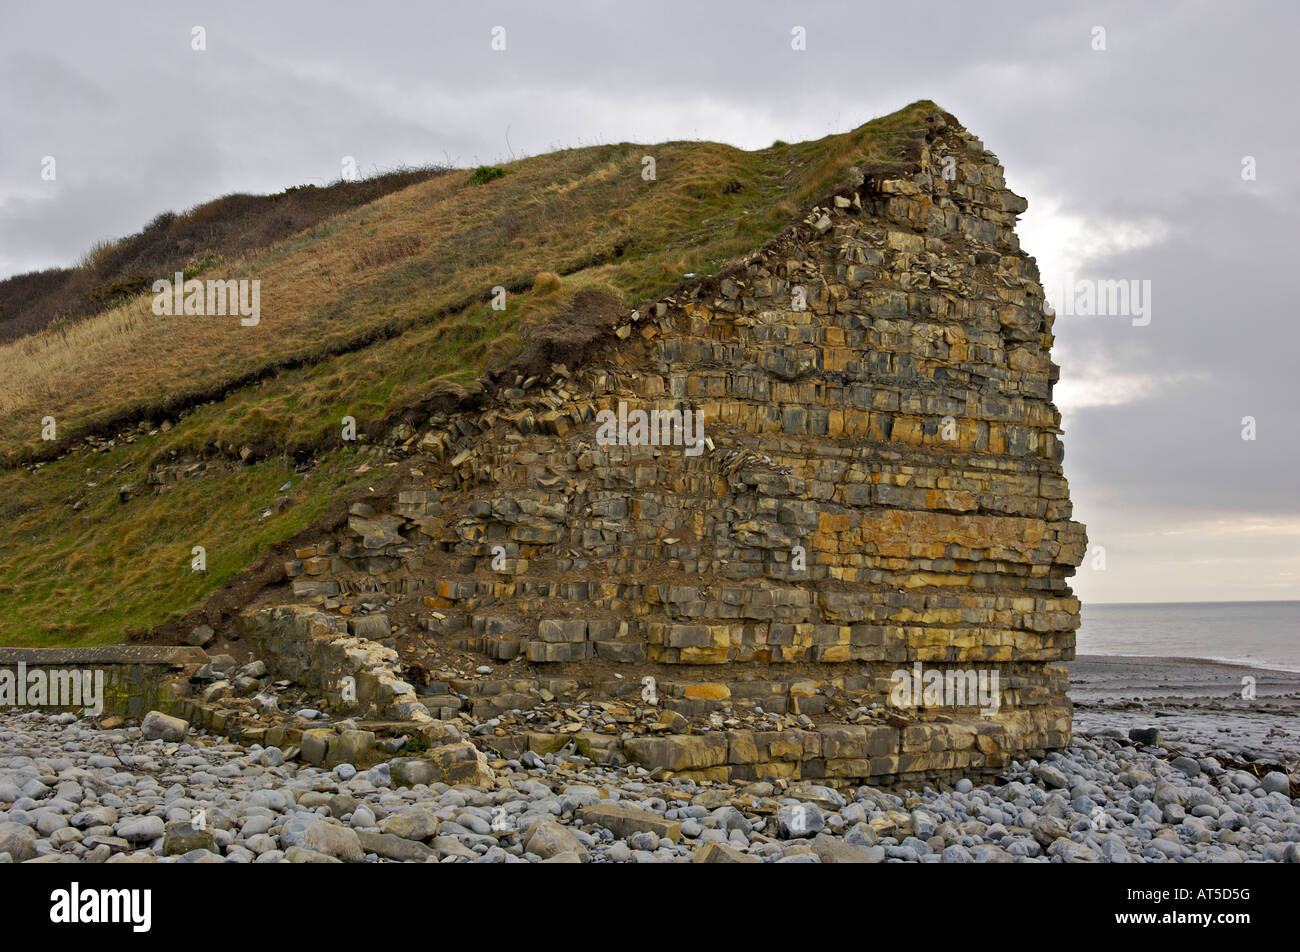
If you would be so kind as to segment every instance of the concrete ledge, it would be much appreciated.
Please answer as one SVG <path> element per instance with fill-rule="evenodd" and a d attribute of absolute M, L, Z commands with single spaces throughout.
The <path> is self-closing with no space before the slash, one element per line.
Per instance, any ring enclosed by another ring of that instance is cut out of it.
<path fill-rule="evenodd" d="M 187 646 L 118 645 L 73 648 L 34 648 L 0 647 L 0 670 L 12 672 L 16 678 L 24 669 L 30 674 L 36 672 L 95 672 L 102 709 L 97 713 L 141 718 L 150 709 L 173 714 L 172 705 L 184 688 L 184 680 L 209 659 L 201 648 Z M 52 696 L 32 706 L 54 709 L 82 709 L 87 706 L 78 694 L 56 698 Z M 70 697 L 76 699 L 74 703 L 65 703 Z"/>
<path fill-rule="evenodd" d="M 79 648 L 36 648 L 0 647 L 0 665 L 25 664 L 29 666 L 69 666 L 161 664 L 182 666 L 192 664 L 201 665 L 209 659 L 202 648 L 183 646 L 105 645 Z"/>

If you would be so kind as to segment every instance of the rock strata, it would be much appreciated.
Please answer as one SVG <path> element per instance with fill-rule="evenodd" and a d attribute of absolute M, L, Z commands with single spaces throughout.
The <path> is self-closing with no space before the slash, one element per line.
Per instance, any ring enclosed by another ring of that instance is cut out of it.
<path fill-rule="evenodd" d="M 898 164 L 864 171 L 746 259 L 629 313 L 584 363 L 508 383 L 482 412 L 435 414 L 419 430 L 403 423 L 390 440 L 392 455 L 409 457 L 409 481 L 388 507 L 357 504 L 343 529 L 293 553 L 276 607 L 249 609 L 242 630 L 280 677 L 310 680 L 336 710 L 373 706 L 399 717 L 483 726 L 504 758 L 556 749 L 546 735 L 584 744 L 597 761 L 628 760 L 700 781 L 933 779 L 996 769 L 1071 743 L 1065 662 L 1072 659 L 1080 608 L 1067 583 L 1086 546 L 1063 476 L 1052 325 L 1035 262 L 1020 247 L 1013 226 L 1027 203 L 1007 189 L 998 160 L 948 116 L 935 115 Z M 368 669 L 354 701 L 328 673 L 347 660 Z M 609 717 L 594 725 L 574 713 L 577 699 L 608 704 Z M 328 628 L 338 636 L 316 655 L 303 633 Z M 643 702 L 664 727 L 644 725 Z M 917 697 L 896 693 L 905 680 Z"/>

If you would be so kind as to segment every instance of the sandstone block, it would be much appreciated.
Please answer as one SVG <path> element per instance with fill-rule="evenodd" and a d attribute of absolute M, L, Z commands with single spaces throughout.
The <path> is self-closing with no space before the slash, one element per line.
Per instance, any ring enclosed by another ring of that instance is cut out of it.
<path fill-rule="evenodd" d="M 679 821 L 669 820 L 650 811 L 610 802 L 600 802 L 580 809 L 576 815 L 583 822 L 610 830 L 617 838 L 626 839 L 639 832 L 649 832 L 661 838 L 667 838 L 676 843 L 680 837 L 681 825 Z"/>
<path fill-rule="evenodd" d="M 721 766 L 727 762 L 728 747 L 726 738 L 722 735 L 709 734 L 700 736 L 680 735 L 658 738 L 641 737 L 629 739 L 623 743 L 630 758 L 640 764 L 651 769 L 657 767 L 673 771 Z"/>

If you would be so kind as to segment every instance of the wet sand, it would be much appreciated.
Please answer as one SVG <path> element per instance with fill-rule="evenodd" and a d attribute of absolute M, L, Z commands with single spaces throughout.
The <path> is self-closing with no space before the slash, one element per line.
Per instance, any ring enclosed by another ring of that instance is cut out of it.
<path fill-rule="evenodd" d="M 1107 730 L 1127 732 L 1133 728 L 1158 728 L 1167 747 L 1175 748 L 1183 746 L 1222 751 L 1237 759 L 1283 762 L 1293 766 L 1300 762 L 1300 672 L 1279 671 L 1245 665 L 1196 659 L 1082 655 L 1069 664 L 1075 731 L 1095 735 Z"/>

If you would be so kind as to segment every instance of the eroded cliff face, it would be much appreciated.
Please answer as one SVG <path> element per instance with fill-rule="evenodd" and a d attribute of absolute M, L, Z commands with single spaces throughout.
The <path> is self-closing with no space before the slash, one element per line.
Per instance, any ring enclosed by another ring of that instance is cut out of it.
<path fill-rule="evenodd" d="M 1072 520 L 1053 394 L 1052 324 L 1034 262 L 1020 248 L 1013 227 L 1026 202 L 1006 189 L 998 161 L 949 117 L 935 116 L 906 170 L 866 170 L 778 238 L 723 274 L 691 282 L 621 321 L 592 360 L 507 389 L 488 412 L 436 416 L 424 432 L 394 434 L 416 461 L 392 512 L 357 510 L 346 531 L 299 552 L 275 601 L 300 603 L 378 641 L 392 637 L 434 718 L 500 719 L 474 739 L 511 757 L 576 737 L 596 760 L 629 759 L 702 778 L 877 780 L 983 769 L 1069 743 L 1070 713 L 1063 662 L 1072 659 L 1079 606 L 1066 581 L 1085 553 L 1085 529 Z M 249 609 L 244 628 L 273 647 L 291 609 L 268 609 L 265 600 Z M 675 411 L 695 428 L 638 430 L 638 411 Z M 495 665 L 491 675 L 470 675 L 474 660 Z"/>

